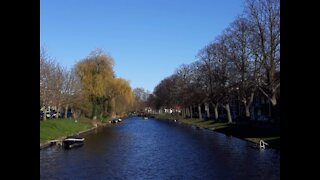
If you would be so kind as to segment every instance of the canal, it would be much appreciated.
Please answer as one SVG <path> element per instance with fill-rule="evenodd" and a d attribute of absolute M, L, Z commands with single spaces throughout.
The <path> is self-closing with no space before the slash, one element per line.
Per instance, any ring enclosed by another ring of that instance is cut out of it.
<path fill-rule="evenodd" d="M 118 124 L 98 129 L 84 135 L 85 141 L 84 146 L 66 151 L 58 146 L 55 146 L 40 150 L 40 179 L 149 179 L 222 179 L 271 180 L 276 179 L 280 179 L 280 151 L 272 149 L 260 150 L 252 147 L 252 143 L 207 130 L 201 130 L 185 125 L 167 121 L 152 119 L 145 120 L 140 117 L 132 117 L 125 120 Z"/>

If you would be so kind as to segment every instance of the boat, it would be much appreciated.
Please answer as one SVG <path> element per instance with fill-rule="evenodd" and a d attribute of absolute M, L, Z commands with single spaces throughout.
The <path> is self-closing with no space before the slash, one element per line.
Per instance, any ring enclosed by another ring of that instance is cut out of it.
<path fill-rule="evenodd" d="M 77 136 L 69 136 L 63 140 L 63 147 L 66 149 L 70 149 L 76 147 L 82 146 L 84 143 L 84 138 Z"/>
<path fill-rule="evenodd" d="M 116 119 L 114 119 L 109 122 L 111 123 L 118 123 L 122 121 L 122 119 L 120 118 Z"/>

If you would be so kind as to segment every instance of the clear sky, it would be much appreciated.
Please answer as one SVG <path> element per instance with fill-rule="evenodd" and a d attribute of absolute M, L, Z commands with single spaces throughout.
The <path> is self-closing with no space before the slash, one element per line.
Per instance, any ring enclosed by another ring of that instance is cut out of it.
<path fill-rule="evenodd" d="M 171 75 L 182 64 L 189 64 L 193 62 L 198 51 L 220 34 L 242 12 L 244 0 L 40 0 L 40 45 L 46 48 L 50 56 L 55 58 L 59 64 L 65 67 L 70 68 L 74 66 L 76 62 L 84 58 L 94 49 L 100 48 L 113 57 L 115 61 L 114 69 L 116 76 L 129 80 L 132 88 L 141 87 L 152 92 L 155 86 L 163 79 Z"/>

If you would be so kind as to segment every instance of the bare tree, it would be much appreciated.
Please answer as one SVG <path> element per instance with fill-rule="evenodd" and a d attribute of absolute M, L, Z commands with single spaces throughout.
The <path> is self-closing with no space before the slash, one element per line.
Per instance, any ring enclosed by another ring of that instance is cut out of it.
<path fill-rule="evenodd" d="M 64 78 L 62 93 L 63 102 L 64 110 L 64 118 L 67 118 L 67 115 L 69 108 L 74 107 L 76 107 L 75 104 L 76 103 L 75 98 L 77 96 L 81 93 L 81 88 L 79 79 L 77 76 L 74 68 L 72 68 L 72 69 L 68 71 L 64 71 Z M 85 98 L 84 96 L 83 98 Z"/>
<path fill-rule="evenodd" d="M 52 79 L 50 84 L 50 88 L 53 93 L 52 96 L 53 94 L 52 100 L 55 108 L 56 114 L 56 118 L 59 118 L 59 112 L 60 112 L 63 99 L 62 94 L 63 90 L 64 76 L 64 71 L 65 71 L 59 64 L 55 64 L 53 71 L 54 71 L 53 74 Z"/>
<path fill-rule="evenodd" d="M 233 65 L 237 73 L 235 75 L 236 87 L 237 93 L 243 104 L 245 108 L 245 115 L 248 119 L 250 116 L 250 108 L 253 101 L 255 92 L 256 92 L 258 81 L 257 82 L 259 72 L 261 71 L 261 67 L 257 58 L 252 52 L 253 52 L 252 44 L 255 40 L 252 34 L 252 27 L 248 20 L 242 17 L 236 19 L 226 31 L 227 44 L 230 54 L 229 58 Z"/>
<path fill-rule="evenodd" d="M 192 117 L 193 106 L 203 103 L 210 103 L 214 106 L 216 119 L 218 119 L 218 106 L 224 107 L 227 113 L 228 122 L 232 122 L 232 118 L 230 110 L 230 102 L 237 97 L 244 104 L 246 117 L 250 117 L 250 108 L 258 88 L 269 100 L 274 107 L 277 103 L 277 98 L 280 94 L 280 17 L 280 9 L 279 0 L 246 0 L 246 7 L 244 15 L 239 17 L 213 42 L 204 47 L 197 55 L 198 60 L 189 65 L 183 65 L 171 76 L 161 81 L 155 89 L 153 99 L 157 106 L 169 106 L 173 104 L 180 104 L 187 110 L 188 114 Z"/>
<path fill-rule="evenodd" d="M 191 65 L 182 64 L 175 72 L 177 79 L 178 77 L 177 84 L 178 96 L 177 99 L 184 110 L 186 115 L 190 117 L 192 117 L 192 105 L 194 104 L 193 99 L 192 93 L 193 88 L 192 85 L 193 79 L 192 81 L 193 71 L 192 73 L 193 69 Z"/>
<path fill-rule="evenodd" d="M 215 66 L 214 75 L 216 83 L 217 94 L 218 101 L 221 106 L 224 107 L 227 113 L 227 118 L 229 123 L 233 122 L 232 121 L 232 117 L 230 107 L 230 101 L 232 100 L 235 86 L 235 82 L 236 72 L 233 65 L 230 60 L 230 52 L 227 45 L 227 37 L 224 33 L 216 38 L 216 43 L 213 52 L 215 52 L 213 58 L 214 56 L 214 62 Z"/>
<path fill-rule="evenodd" d="M 263 70 L 259 78 L 259 90 L 269 99 L 274 107 L 277 103 L 277 95 L 280 85 L 280 79 L 277 75 L 280 70 L 280 0 L 246 0 L 246 7 L 245 11 L 249 21 L 252 23 L 254 37 L 256 40 L 254 44 L 255 48 L 255 53 L 264 69 Z M 265 76 L 261 75 L 265 73 Z"/>
<path fill-rule="evenodd" d="M 145 89 L 141 87 L 136 87 L 138 88 L 133 89 L 133 93 L 135 98 L 134 104 L 135 108 L 135 111 L 144 111 L 145 106 L 146 108 L 146 104 L 149 94 L 151 93 L 145 90 Z"/>
<path fill-rule="evenodd" d="M 219 63 L 218 65 L 219 60 L 217 59 L 218 55 L 218 44 L 216 43 L 210 43 L 201 50 L 199 52 L 197 56 L 198 60 L 201 64 L 201 70 L 200 70 L 202 75 L 201 77 L 203 82 L 204 92 L 206 95 L 207 102 L 211 103 L 214 108 L 215 118 L 217 121 L 219 117 L 218 110 L 219 104 L 221 104 L 221 99 L 222 101 L 221 95 L 220 97 L 221 92 L 219 77 Z"/>
<path fill-rule="evenodd" d="M 45 121 L 47 116 L 47 111 L 49 111 L 49 107 L 53 107 L 55 104 L 55 99 L 54 99 L 56 94 L 55 89 L 55 69 L 57 65 L 54 59 L 49 56 L 44 48 L 41 48 L 40 51 L 40 100 L 42 108 L 41 108 L 44 114 L 43 118 L 44 118 Z"/>

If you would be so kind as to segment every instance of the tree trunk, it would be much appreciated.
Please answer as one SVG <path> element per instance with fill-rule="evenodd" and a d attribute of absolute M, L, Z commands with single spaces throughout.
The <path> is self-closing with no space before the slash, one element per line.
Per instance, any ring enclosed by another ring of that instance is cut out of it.
<path fill-rule="evenodd" d="M 230 107 L 228 103 L 225 105 L 225 108 L 227 112 L 228 123 L 232 123 L 232 119 L 230 109 Z"/>
<path fill-rule="evenodd" d="M 100 117 L 102 120 L 103 115 L 105 111 L 105 101 L 106 100 L 102 99 L 100 101 L 101 108 L 100 113 Z"/>
<path fill-rule="evenodd" d="M 199 104 L 198 107 L 199 119 L 202 119 L 201 106 L 201 104 Z"/>
<path fill-rule="evenodd" d="M 93 99 L 92 102 L 92 119 L 96 119 L 96 108 L 97 104 L 96 103 L 96 99 Z"/>
<path fill-rule="evenodd" d="M 59 105 L 56 111 L 56 119 L 58 119 L 59 118 L 60 106 L 61 105 Z"/>
<path fill-rule="evenodd" d="M 66 120 L 67 116 L 68 110 L 68 105 L 66 105 L 65 110 L 64 117 Z"/>
<path fill-rule="evenodd" d="M 182 108 L 182 117 L 185 118 L 185 108 Z"/>
<path fill-rule="evenodd" d="M 207 118 L 209 119 L 210 118 L 210 114 L 209 105 L 208 103 L 205 103 L 205 109 L 207 113 Z"/>
<path fill-rule="evenodd" d="M 116 116 L 116 110 L 115 112 L 116 108 L 116 105 L 115 98 L 112 98 L 111 102 L 112 104 L 111 103 L 112 107 L 111 105 L 112 109 L 111 110 L 113 118 L 117 117 Z"/>
<path fill-rule="evenodd" d="M 99 115 L 101 119 L 103 116 L 105 107 L 104 106 L 105 101 L 102 99 L 100 99 L 99 101 L 99 105 L 100 109 L 99 107 L 100 110 Z"/>
<path fill-rule="evenodd" d="M 271 105 L 269 101 L 268 104 L 268 116 L 271 117 L 272 117 L 271 109 Z"/>
<path fill-rule="evenodd" d="M 190 108 L 190 118 L 193 118 L 193 110 L 191 105 Z"/>
<path fill-rule="evenodd" d="M 253 101 L 254 95 L 253 91 L 251 94 L 248 103 L 247 101 L 244 97 L 243 101 L 245 109 L 245 114 L 246 118 L 250 118 L 251 114 L 250 113 L 250 108 Z"/>
<path fill-rule="evenodd" d="M 47 108 L 45 106 L 44 110 L 43 114 L 44 112 L 43 116 L 43 120 L 46 121 L 47 119 L 46 115 L 47 117 Z"/>
<path fill-rule="evenodd" d="M 74 110 L 72 110 L 73 118 L 76 120 L 78 117 L 78 113 Z"/>
<path fill-rule="evenodd" d="M 184 108 L 184 118 L 188 117 L 187 116 L 187 108 Z"/>
<path fill-rule="evenodd" d="M 250 118 L 250 106 L 249 105 L 245 105 L 245 112 L 246 118 Z"/>
<path fill-rule="evenodd" d="M 277 101 L 275 93 L 272 95 L 272 98 L 270 100 L 272 104 L 272 106 L 276 106 L 277 105 Z"/>
<path fill-rule="evenodd" d="M 273 92 L 271 98 L 270 97 L 262 88 L 259 88 L 259 89 L 268 99 L 272 104 L 272 106 L 276 106 L 277 104 L 276 94 L 277 93 Z"/>
<path fill-rule="evenodd" d="M 215 119 L 218 120 L 218 105 L 214 105 Z"/>

